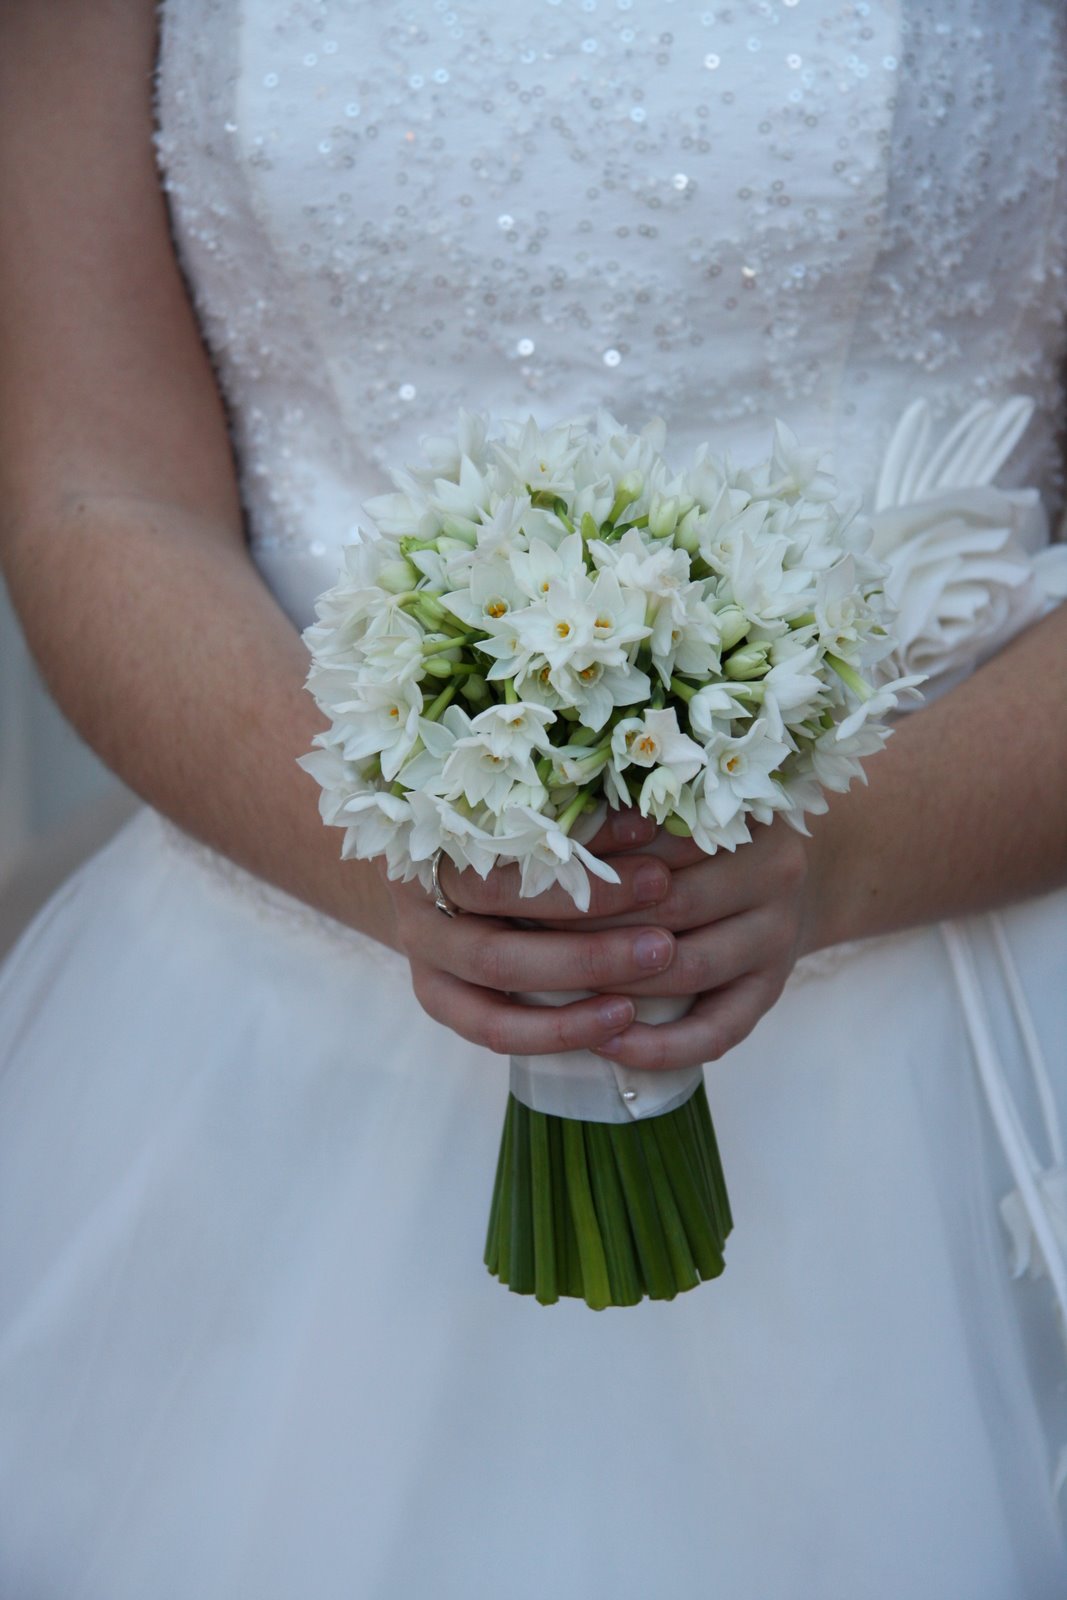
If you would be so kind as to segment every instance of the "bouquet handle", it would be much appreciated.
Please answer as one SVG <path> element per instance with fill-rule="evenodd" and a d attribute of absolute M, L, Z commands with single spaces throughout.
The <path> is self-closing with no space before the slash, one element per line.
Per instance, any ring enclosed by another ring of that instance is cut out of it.
<path fill-rule="evenodd" d="M 703 1078 L 701 1066 L 653 1072 L 628 1068 L 583 1048 L 534 1056 L 510 1057 L 510 1092 L 527 1108 L 544 1114 L 588 1122 L 626 1123 L 664 1114 L 680 1107 L 693 1095 Z M 693 1003 L 692 997 L 654 997 L 635 1001 L 638 1022 L 657 1024 L 676 1020 L 685 1015 Z M 522 993 L 518 998 L 533 1005 L 561 1005 L 589 997 L 590 991 L 549 991 Z"/>

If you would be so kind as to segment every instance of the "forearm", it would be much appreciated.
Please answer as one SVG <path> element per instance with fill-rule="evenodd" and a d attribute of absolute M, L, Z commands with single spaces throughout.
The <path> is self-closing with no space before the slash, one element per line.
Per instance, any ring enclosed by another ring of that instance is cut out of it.
<path fill-rule="evenodd" d="M 245 551 L 233 538 L 206 537 L 195 516 L 176 508 L 149 503 L 93 500 L 11 532 L 6 541 L 6 575 L 30 643 L 57 702 L 85 739 L 134 791 L 186 830 L 256 874 L 316 907 L 388 943 L 395 943 L 391 903 L 374 866 L 339 860 L 340 834 L 319 821 L 314 782 L 295 765 L 323 721 L 303 686 L 307 663 L 303 644 L 258 577 Z"/>
<path fill-rule="evenodd" d="M 1067 604 L 1018 639 L 949 694 L 902 720 L 885 749 L 868 763 L 869 784 L 832 798 L 829 814 L 812 823 L 813 878 L 818 886 L 804 947 L 810 949 L 991 908 L 1051 889 L 1067 880 Z"/>

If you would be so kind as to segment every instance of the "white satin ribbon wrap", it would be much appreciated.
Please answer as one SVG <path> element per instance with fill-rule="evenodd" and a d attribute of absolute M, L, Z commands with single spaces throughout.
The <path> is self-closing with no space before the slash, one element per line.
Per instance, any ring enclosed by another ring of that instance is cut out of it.
<path fill-rule="evenodd" d="M 573 1119 L 610 1123 L 624 1123 L 670 1112 L 687 1101 L 701 1082 L 703 1067 L 655 1071 L 633 1070 L 583 1049 L 545 1055 L 511 1057 L 510 1089 L 517 1099 L 533 1110 Z M 692 997 L 647 998 L 635 1002 L 638 1021 L 653 1024 L 676 1020 L 686 1014 L 692 1004 Z M 560 1005 L 588 997 L 590 991 L 525 993 L 519 998 L 534 1005 Z"/>

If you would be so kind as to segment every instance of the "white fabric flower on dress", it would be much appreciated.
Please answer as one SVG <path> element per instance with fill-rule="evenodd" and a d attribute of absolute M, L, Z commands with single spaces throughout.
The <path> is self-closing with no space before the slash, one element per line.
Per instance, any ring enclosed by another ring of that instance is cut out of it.
<path fill-rule="evenodd" d="M 1060 545 L 1036 554 L 1047 538 L 1046 519 L 1036 490 L 1000 491 L 992 482 L 1026 428 L 1034 406 L 1030 398 L 1016 397 L 998 406 L 985 400 L 974 405 L 944 437 L 935 442 L 929 405 L 918 401 L 905 412 L 889 444 L 878 486 L 873 517 L 874 551 L 887 565 L 886 589 L 897 611 L 896 661 L 901 671 L 939 677 L 978 663 L 1043 614 L 1051 601 L 1067 595 L 1067 550 Z"/>

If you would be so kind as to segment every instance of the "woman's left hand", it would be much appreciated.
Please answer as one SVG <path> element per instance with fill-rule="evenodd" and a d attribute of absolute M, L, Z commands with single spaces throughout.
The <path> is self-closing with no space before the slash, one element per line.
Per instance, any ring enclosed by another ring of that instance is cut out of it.
<path fill-rule="evenodd" d="M 695 1065 L 719 1058 L 744 1039 L 779 996 L 797 958 L 808 946 L 813 919 L 813 875 L 810 843 L 779 817 L 770 825 L 753 825 L 753 840 L 735 850 L 708 857 L 691 841 L 660 832 L 653 843 L 641 846 L 644 854 L 656 853 L 672 870 L 671 892 L 654 909 L 654 923 L 672 934 L 675 948 L 672 961 L 663 972 L 617 991 L 635 997 L 696 995 L 688 1015 L 677 1022 L 652 1025 L 635 1021 L 596 1051 L 628 1067 L 657 1070 Z M 633 915 L 601 920 L 582 918 L 549 926 L 595 930 L 634 921 Z"/>

